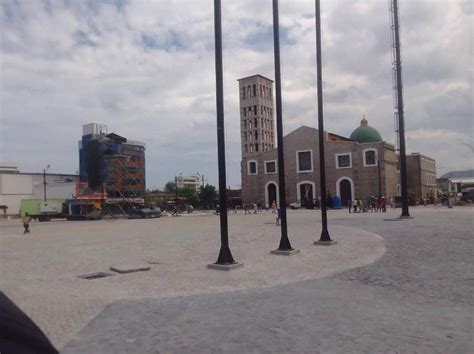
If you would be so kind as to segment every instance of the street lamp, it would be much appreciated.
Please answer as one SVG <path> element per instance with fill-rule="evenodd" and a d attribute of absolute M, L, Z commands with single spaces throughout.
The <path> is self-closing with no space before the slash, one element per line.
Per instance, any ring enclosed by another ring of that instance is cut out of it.
<path fill-rule="evenodd" d="M 234 260 L 229 247 L 228 236 L 227 204 L 226 191 L 226 175 L 225 144 L 224 107 L 223 82 L 222 44 L 221 4 L 221 0 L 214 0 L 214 18 L 215 40 L 215 62 L 216 84 L 216 99 L 217 121 L 218 164 L 219 182 L 220 231 L 221 235 L 221 246 L 218 258 L 216 262 L 212 264 L 208 264 L 208 268 L 220 270 L 230 270 L 244 265 Z"/>
<path fill-rule="evenodd" d="M 326 189 L 325 158 L 324 147 L 325 139 L 323 115 L 322 75 L 322 67 L 321 44 L 321 31 L 320 8 L 320 0 L 315 0 L 316 40 L 316 46 L 317 76 L 318 113 L 319 150 L 320 164 L 320 182 L 322 229 L 321 235 L 319 241 L 314 242 L 315 245 L 331 245 L 337 243 L 337 241 L 332 240 L 329 234 L 327 224 L 327 215 L 326 198 L 327 194 Z"/>
<path fill-rule="evenodd" d="M 175 175 L 175 204 L 176 212 L 177 214 L 178 197 L 178 177 L 182 175 L 182 173 L 178 174 L 180 175 L 176 174 Z"/>
<path fill-rule="evenodd" d="M 43 179 L 44 195 L 44 202 L 48 201 L 47 200 L 46 191 L 46 184 L 47 186 L 46 177 L 46 172 L 50 167 L 49 163 L 46 168 L 47 169 L 43 169 Z"/>
<path fill-rule="evenodd" d="M 279 194 L 280 199 L 281 225 L 281 237 L 279 246 L 277 250 L 272 250 L 270 253 L 280 255 L 290 255 L 299 253 L 299 250 L 295 250 L 291 245 L 288 236 L 287 224 L 285 182 L 283 136 L 282 109 L 281 80 L 280 50 L 279 31 L 279 23 L 278 0 L 273 0 L 273 17 L 274 51 L 275 81 L 276 103 L 276 112 L 278 155 Z"/>

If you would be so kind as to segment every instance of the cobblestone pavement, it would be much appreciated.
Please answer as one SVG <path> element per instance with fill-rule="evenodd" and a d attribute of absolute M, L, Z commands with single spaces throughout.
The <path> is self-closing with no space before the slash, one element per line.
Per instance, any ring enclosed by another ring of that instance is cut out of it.
<path fill-rule="evenodd" d="M 48 223 L 32 223 L 32 233 L 26 237 L 22 233 L 22 227 L 18 220 L 0 222 L 0 288 L 39 325 L 57 347 L 61 348 L 107 305 L 120 300 L 173 297 L 187 295 L 262 288 L 299 281 L 319 278 L 371 263 L 380 258 L 385 251 L 383 239 L 372 233 L 350 229 L 342 226 L 332 229 L 340 243 L 335 247 L 316 247 L 311 243 L 317 239 L 318 224 L 315 220 L 316 212 L 308 213 L 293 213 L 290 235 L 293 246 L 301 250 L 300 255 L 289 257 L 271 255 L 269 251 L 277 247 L 280 236 L 279 228 L 274 225 L 274 215 L 267 213 L 255 215 L 229 215 L 230 243 L 235 259 L 246 264 L 243 268 L 229 273 L 205 269 L 206 265 L 215 261 L 218 254 L 219 240 L 218 217 L 210 215 L 142 220 L 123 220 L 88 222 L 55 221 Z M 79 275 L 97 272 L 109 272 L 109 266 L 124 263 L 142 263 L 152 260 L 151 271 L 128 274 L 121 274 L 99 279 L 89 280 L 79 279 Z"/>
<path fill-rule="evenodd" d="M 167 352 L 190 353 L 279 353 L 283 352 L 346 353 L 474 353 L 473 332 L 474 255 L 473 208 L 444 208 L 412 208 L 414 219 L 402 221 L 383 221 L 387 214 L 359 214 L 353 215 L 330 212 L 330 230 L 336 230 L 335 224 L 362 228 L 383 235 L 388 250 L 381 259 L 372 264 L 321 279 L 306 281 L 264 289 L 174 298 L 121 301 L 110 305 L 82 331 L 78 338 L 65 346 L 64 353 L 148 353 Z M 295 220 L 295 213 L 291 213 L 289 220 Z"/>
<path fill-rule="evenodd" d="M 357 282 L 368 285 L 386 287 L 403 294 L 416 294 L 426 297 L 442 299 L 458 304 L 474 305 L 474 208 L 468 207 L 460 207 L 455 209 L 419 207 L 413 210 L 414 219 L 401 221 L 388 221 L 382 222 L 378 219 L 373 218 L 360 219 L 339 219 L 332 221 L 338 225 L 345 225 L 364 229 L 384 236 L 388 251 L 383 258 L 373 264 L 346 272 L 337 276 L 338 279 Z"/>

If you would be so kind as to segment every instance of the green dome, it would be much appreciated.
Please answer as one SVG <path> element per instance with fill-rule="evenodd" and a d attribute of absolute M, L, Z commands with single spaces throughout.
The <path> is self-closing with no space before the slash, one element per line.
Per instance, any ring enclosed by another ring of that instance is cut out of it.
<path fill-rule="evenodd" d="M 361 126 L 354 130 L 350 136 L 350 139 L 360 143 L 379 142 L 383 141 L 381 134 L 374 128 L 368 125 L 368 121 L 364 117 L 361 121 Z"/>

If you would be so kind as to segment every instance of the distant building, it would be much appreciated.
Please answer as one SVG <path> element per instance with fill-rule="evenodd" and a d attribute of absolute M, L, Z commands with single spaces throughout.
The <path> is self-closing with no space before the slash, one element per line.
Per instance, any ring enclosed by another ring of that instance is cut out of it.
<path fill-rule="evenodd" d="M 199 176 L 178 176 L 177 179 L 177 187 L 178 189 L 187 188 L 193 189 L 197 191 L 198 191 L 201 185 L 201 180 Z"/>
<path fill-rule="evenodd" d="M 407 186 L 408 194 L 414 197 L 418 200 L 423 199 L 433 200 L 436 196 L 436 164 L 435 160 L 427 156 L 417 153 L 413 153 L 407 156 L 407 178 L 408 184 Z"/>
<path fill-rule="evenodd" d="M 0 206 L 4 206 L 7 215 L 19 215 L 20 211 L 21 200 L 26 199 L 44 199 L 44 176 L 42 172 L 34 173 L 28 173 L 20 172 L 17 166 L 12 164 L 1 164 L 0 169 Z M 46 173 L 46 193 L 47 199 L 64 199 L 72 197 L 75 193 L 76 183 L 78 180 L 78 175 L 70 174 Z"/>
<path fill-rule="evenodd" d="M 332 196 L 339 196 L 343 205 L 346 206 L 350 200 L 359 199 L 366 201 L 368 197 L 381 195 L 390 198 L 400 195 L 400 174 L 398 168 L 398 156 L 393 145 L 385 142 L 379 132 L 368 124 L 368 120 L 364 117 L 359 125 L 348 138 L 333 133 L 325 132 L 325 148 L 327 191 Z M 273 81 L 258 74 L 238 80 L 240 97 L 241 142 L 242 160 L 241 172 L 242 184 L 242 203 L 256 203 L 262 206 L 270 205 L 275 199 L 279 204 L 277 150 L 274 146 L 275 131 L 272 93 L 273 89 Z M 318 129 L 303 126 L 284 136 L 284 145 L 286 196 L 287 204 L 299 200 L 304 204 L 321 197 L 319 194 L 320 188 L 319 138 Z M 431 167 L 426 171 L 431 173 Z"/>
<path fill-rule="evenodd" d="M 123 212 L 136 205 L 144 203 L 145 181 L 145 143 L 130 140 L 114 133 L 108 133 L 106 125 L 92 123 L 83 126 L 83 135 L 79 144 L 80 182 L 87 182 L 90 189 L 98 189 L 105 188 L 107 197 L 106 206 L 111 211 Z"/>
<path fill-rule="evenodd" d="M 438 190 L 442 192 L 467 200 L 474 200 L 474 170 L 466 170 L 462 171 L 452 171 L 445 174 L 440 178 L 437 179 Z"/>

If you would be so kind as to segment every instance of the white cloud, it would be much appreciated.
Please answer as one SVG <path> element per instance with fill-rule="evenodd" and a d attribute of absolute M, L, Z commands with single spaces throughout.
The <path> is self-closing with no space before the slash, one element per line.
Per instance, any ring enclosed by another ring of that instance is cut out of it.
<path fill-rule="evenodd" d="M 212 2 L 202 0 L 188 1 L 120 1 L 68 2 L 14 1 L 4 0 L 0 6 L 1 46 L 0 159 L 18 161 L 22 170 L 37 171 L 49 163 L 57 172 L 73 172 L 78 169 L 77 142 L 80 137 L 82 124 L 97 122 L 108 124 L 110 130 L 147 143 L 147 175 L 149 187 L 162 186 L 177 173 L 202 172 L 213 183 L 217 183 L 213 17 Z M 401 2 L 407 138 L 408 149 L 437 157 L 438 164 L 460 169 L 472 167 L 471 155 L 454 144 L 447 144 L 441 155 L 433 147 L 433 141 L 448 141 L 453 137 L 472 142 L 472 50 L 470 32 L 473 15 L 466 1 L 417 1 Z M 325 114 L 327 130 L 347 135 L 358 125 L 362 113 L 390 141 L 393 135 L 393 121 L 390 44 L 387 2 L 373 0 L 341 1 L 322 1 Z M 236 2 L 223 2 L 226 126 L 229 185 L 240 185 L 240 141 L 237 78 L 258 73 L 274 78 L 271 2 L 245 0 Z M 285 134 L 301 125 L 316 126 L 316 96 L 314 0 L 280 2 L 283 93 Z"/>

